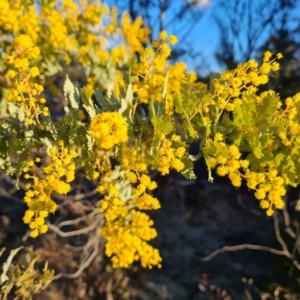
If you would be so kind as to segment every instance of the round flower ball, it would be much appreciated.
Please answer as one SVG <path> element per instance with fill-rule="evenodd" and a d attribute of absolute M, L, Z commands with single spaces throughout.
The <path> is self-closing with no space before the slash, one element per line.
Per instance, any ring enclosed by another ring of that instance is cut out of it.
<path fill-rule="evenodd" d="M 96 115 L 92 121 L 90 126 L 91 136 L 98 141 L 100 147 L 107 150 L 120 143 L 124 143 L 128 141 L 128 129 L 125 118 L 120 114 L 116 112 L 103 112 L 103 113 Z"/>

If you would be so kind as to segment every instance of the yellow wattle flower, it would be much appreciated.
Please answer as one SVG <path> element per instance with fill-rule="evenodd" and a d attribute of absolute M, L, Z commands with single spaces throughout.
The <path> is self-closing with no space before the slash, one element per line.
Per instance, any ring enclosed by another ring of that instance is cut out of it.
<path fill-rule="evenodd" d="M 95 116 L 91 123 L 90 129 L 91 135 L 98 143 L 99 147 L 107 150 L 120 143 L 126 143 L 128 140 L 128 129 L 125 118 L 120 114 L 116 112 L 104 112 Z"/>

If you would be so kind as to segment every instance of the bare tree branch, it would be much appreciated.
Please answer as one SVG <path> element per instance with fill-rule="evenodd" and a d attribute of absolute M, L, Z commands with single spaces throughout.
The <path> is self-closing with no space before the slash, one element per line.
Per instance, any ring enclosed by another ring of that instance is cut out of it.
<path fill-rule="evenodd" d="M 52 230 L 57 234 L 62 237 L 67 237 L 74 236 L 82 234 L 85 234 L 93 230 L 98 226 L 98 222 L 94 222 L 89 226 L 82 229 L 72 231 L 68 232 L 64 232 L 60 230 L 60 229 L 49 222 L 47 222 L 48 227 Z"/>
<path fill-rule="evenodd" d="M 229 251 L 235 251 L 248 249 L 253 250 L 265 251 L 278 255 L 286 256 L 286 254 L 284 251 L 275 249 L 270 247 L 257 245 L 247 244 L 240 244 L 242 245 L 230 246 L 225 246 L 212 252 L 212 253 L 207 256 L 202 258 L 202 261 L 208 261 L 220 254 Z"/>
<path fill-rule="evenodd" d="M 289 212 L 288 214 L 287 208 L 287 204 L 286 202 L 288 201 L 285 201 L 285 205 L 283 209 L 283 213 L 285 225 L 285 231 L 294 239 L 298 238 L 297 237 L 296 233 L 292 230 L 291 226 Z"/>
<path fill-rule="evenodd" d="M 94 246 L 94 250 L 90 252 L 87 260 L 83 262 L 75 273 L 71 274 L 64 273 L 60 273 L 54 276 L 53 279 L 54 281 L 63 277 L 72 279 L 77 278 L 81 275 L 85 268 L 87 268 L 91 263 L 97 255 L 99 252 L 99 245 L 100 241 L 99 238 L 99 234 L 98 236 L 94 236 L 92 245 Z"/>
<path fill-rule="evenodd" d="M 81 222 L 85 221 L 90 218 L 94 217 L 95 215 L 99 214 L 99 210 L 97 209 L 96 208 L 93 212 L 85 216 L 77 218 L 78 219 L 64 221 L 59 223 L 59 224 L 56 225 L 57 228 L 63 228 L 61 227 L 77 224 Z"/>
<path fill-rule="evenodd" d="M 281 245 L 287 257 L 291 258 L 293 257 L 291 253 L 290 253 L 286 244 L 281 235 L 279 224 L 278 215 L 276 211 L 275 212 L 273 216 L 274 220 L 274 226 L 276 237 L 278 241 Z"/>
<path fill-rule="evenodd" d="M 230 1 L 220 0 L 213 16 L 220 30 L 221 38 L 220 49 L 216 51 L 216 56 L 219 60 L 227 65 L 227 67 L 232 68 L 239 62 L 248 60 L 256 55 L 260 55 L 263 46 L 272 35 L 277 34 L 286 23 L 291 20 L 287 17 L 296 6 L 295 1 L 283 0 L 285 1 L 273 0 L 272 1 L 234 0 Z"/>
<path fill-rule="evenodd" d="M 233 246 L 225 246 L 212 252 L 212 253 L 207 256 L 202 258 L 202 261 L 208 261 L 220 254 L 226 252 L 231 251 L 235 251 L 247 249 L 253 250 L 264 251 L 272 253 L 277 255 L 284 256 L 291 260 L 295 267 L 300 271 L 300 264 L 295 257 L 295 248 L 299 248 L 300 233 L 296 234 L 292 231 L 295 241 L 294 248 L 292 252 L 290 252 L 286 243 L 282 237 L 279 223 L 278 212 L 275 212 L 274 217 L 274 225 L 275 233 L 276 237 L 282 248 L 282 250 L 275 249 L 270 247 L 250 244 L 244 244 Z M 288 228 L 290 227 L 290 217 L 286 208 L 284 212 L 283 211 L 284 217 L 285 227 Z"/>

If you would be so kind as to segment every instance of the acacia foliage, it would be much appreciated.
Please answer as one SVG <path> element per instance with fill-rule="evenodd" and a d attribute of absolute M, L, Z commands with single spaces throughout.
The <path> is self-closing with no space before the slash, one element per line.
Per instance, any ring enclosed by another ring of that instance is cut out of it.
<path fill-rule="evenodd" d="M 42 290 L 46 288 L 51 281 L 52 280 L 54 271 L 50 271 L 46 262 L 42 273 L 34 268 L 38 258 L 37 258 L 30 249 L 26 260 L 26 255 L 23 255 L 23 257 L 19 258 L 19 264 L 13 265 L 11 261 L 15 258 L 13 257 L 24 247 L 20 247 L 11 251 L 7 259 L 3 264 L 0 276 L 0 282 L 1 286 L 0 291 L 0 300 L 7 300 L 10 295 L 12 291 L 14 291 L 15 299 L 31 299 L 31 296 L 38 293 Z M 1 257 L 6 248 L 2 248 L 0 251 L 0 257 Z"/>
<path fill-rule="evenodd" d="M 23 219 L 29 226 L 32 238 L 47 232 L 46 217 L 60 209 L 53 199 L 53 193 L 65 195 L 71 191 L 77 168 L 83 167 L 86 179 L 99 181 L 98 191 L 102 196 L 99 210 L 105 217 L 105 223 L 99 230 L 106 243 L 105 253 L 111 260 L 114 267 L 128 267 L 138 260 L 143 267 L 161 266 L 161 258 L 158 250 L 148 243 L 158 235 L 146 211 L 160 209 L 160 202 L 150 193 L 158 186 L 149 175 L 150 170 L 158 170 L 165 176 L 173 168 L 189 179 L 194 179 L 193 162 L 201 157 L 205 159 L 210 174 L 208 179 L 212 182 L 211 170 L 215 168 L 218 176 L 228 176 L 234 186 L 239 187 L 244 182 L 251 189 L 268 215 L 284 206 L 283 199 L 288 185 L 297 186 L 299 182 L 299 112 L 300 92 L 292 98 L 282 99 L 272 90 L 260 92 L 258 87 L 267 83 L 271 74 L 279 69 L 280 54 L 265 53 L 262 63 L 251 60 L 230 71 L 226 71 L 213 77 L 209 85 L 196 82 L 194 74 L 186 73 L 184 63 L 168 64 L 171 48 L 178 40 L 164 31 L 152 43 L 148 44 L 149 29 L 143 27 L 141 19 L 131 21 L 125 12 L 119 23 L 115 8 L 111 9 L 97 1 L 56 1 L 52 0 L 36 1 L 1 1 L 0 29 L 3 36 L 1 57 L 3 108 L 0 123 L 0 170 L 25 182 L 26 192 L 24 200 L 28 207 Z M 87 84 L 82 87 L 66 78 L 63 89 L 65 99 L 64 116 L 57 121 L 51 115 L 44 87 L 54 88 L 54 83 L 51 76 L 69 64 L 80 64 L 86 72 Z M 199 155 L 195 157 L 188 153 L 189 144 L 200 139 Z M 113 168 L 112 159 L 118 162 L 118 167 Z"/>

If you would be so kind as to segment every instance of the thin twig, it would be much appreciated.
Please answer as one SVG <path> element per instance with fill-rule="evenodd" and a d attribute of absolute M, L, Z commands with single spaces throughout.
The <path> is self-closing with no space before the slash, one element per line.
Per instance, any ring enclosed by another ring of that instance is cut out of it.
<path fill-rule="evenodd" d="M 75 273 L 71 274 L 64 273 L 60 273 L 54 276 L 53 279 L 56 280 L 62 278 L 62 277 L 67 278 L 73 279 L 78 277 L 81 275 L 85 268 L 87 268 L 95 258 L 99 251 L 99 242 L 100 242 L 98 237 L 96 238 L 95 236 L 94 240 L 95 242 L 93 243 L 95 246 L 93 251 L 85 262 L 81 264 L 79 268 Z"/>
<path fill-rule="evenodd" d="M 87 232 L 91 231 L 97 227 L 97 223 L 99 222 L 94 222 L 89 226 L 82 229 L 77 230 L 68 232 L 64 232 L 59 229 L 59 228 L 48 222 L 47 223 L 48 227 L 60 236 L 63 237 L 68 237 L 83 234 L 89 233 Z"/>
<path fill-rule="evenodd" d="M 99 210 L 97 209 L 96 208 L 93 212 L 85 216 L 81 217 L 80 217 L 76 219 L 71 220 L 63 221 L 56 225 L 57 228 L 63 228 L 61 227 L 77 224 L 83 221 L 85 221 L 90 218 L 91 218 L 97 214 L 99 214 Z"/>
<path fill-rule="evenodd" d="M 99 190 L 95 189 L 91 191 L 90 192 L 78 194 L 75 196 L 73 198 L 74 201 L 78 201 L 86 198 L 89 197 L 96 195 L 99 192 L 97 191 Z"/>
<path fill-rule="evenodd" d="M 279 255 L 286 256 L 286 253 L 284 251 L 280 250 L 279 250 L 265 246 L 256 245 L 248 244 L 240 244 L 242 245 L 230 246 L 225 246 L 212 252 L 212 253 L 207 256 L 202 258 L 202 261 L 208 261 L 215 257 L 216 256 L 222 253 L 230 251 L 244 250 L 246 249 L 255 250 L 266 251 L 275 254 Z"/>
<path fill-rule="evenodd" d="M 89 239 L 87 243 L 85 245 L 81 246 L 74 246 L 69 244 L 65 244 L 64 247 L 69 250 L 76 252 L 78 252 L 82 251 L 88 247 L 90 246 L 90 245 L 93 241 L 93 239 Z"/>
<path fill-rule="evenodd" d="M 80 201 L 75 201 L 70 197 L 62 198 L 64 197 L 60 195 L 58 195 L 62 197 L 57 197 L 57 195 L 55 196 L 58 200 L 59 199 L 64 202 L 60 204 L 60 208 L 67 206 L 72 210 L 72 208 L 74 212 L 84 214 L 88 211 L 90 211 L 94 210 L 95 206 L 89 201 L 82 200 Z M 85 202 L 86 204 L 86 205 L 84 204 Z"/>
<path fill-rule="evenodd" d="M 290 221 L 290 217 L 287 209 L 287 204 L 285 200 L 285 205 L 283 209 L 283 213 L 285 224 L 285 228 L 286 226 L 285 230 L 292 238 L 296 239 L 297 237 L 296 233 L 292 230 Z"/>
<path fill-rule="evenodd" d="M 279 250 L 269 247 L 257 245 L 248 244 L 244 244 L 233 246 L 225 246 L 212 252 L 212 253 L 207 256 L 202 258 L 202 261 L 208 261 L 220 254 L 229 251 L 234 251 L 247 249 L 254 250 L 265 251 L 278 255 L 285 256 L 291 260 L 296 267 L 296 268 L 300 270 L 300 266 L 299 262 L 295 259 L 294 255 L 294 251 L 293 249 L 293 254 L 289 251 L 287 245 L 283 239 L 281 235 L 278 217 L 277 211 L 274 215 L 274 226 L 276 237 L 278 241 L 282 247 L 283 250 Z M 290 219 L 287 210 L 286 211 L 286 215 L 284 216 L 285 220 L 285 225 L 288 227 L 290 224 Z M 295 234 L 296 240 L 295 245 L 297 246 L 299 238 L 299 237 L 300 236 Z"/>
<path fill-rule="evenodd" d="M 298 251 L 299 256 L 300 254 L 300 227 L 298 222 L 296 223 L 295 224 L 295 225 L 297 233 L 297 239 L 295 243 L 295 245 Z"/>
<path fill-rule="evenodd" d="M 290 258 L 293 258 L 293 256 L 289 251 L 287 245 L 283 239 L 281 235 L 279 224 L 277 211 L 276 213 L 275 211 L 273 218 L 274 220 L 274 224 L 275 234 L 278 241 L 282 247 L 284 252 L 285 252 L 286 256 Z"/>

